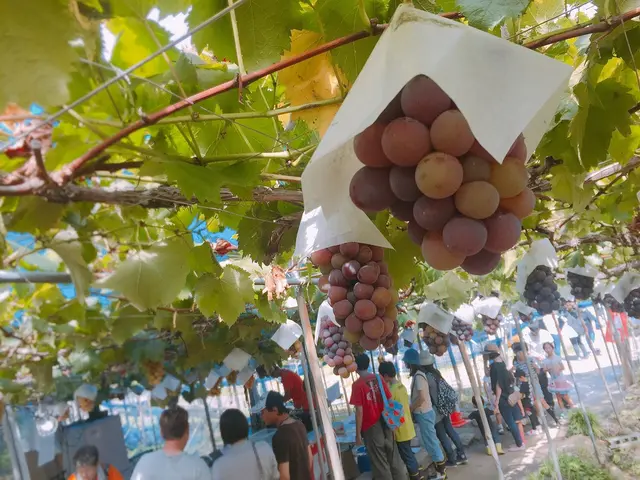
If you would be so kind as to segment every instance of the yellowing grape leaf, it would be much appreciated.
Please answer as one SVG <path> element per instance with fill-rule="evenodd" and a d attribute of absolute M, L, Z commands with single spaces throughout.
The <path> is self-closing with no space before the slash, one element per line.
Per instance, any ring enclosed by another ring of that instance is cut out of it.
<path fill-rule="evenodd" d="M 68 6 L 69 1 L 57 0 L 32 0 L 27 2 L 23 1 L 6 1 L 0 2 L 0 93 L 0 110 L 8 103 L 13 102 L 23 105 L 29 105 L 34 102 L 43 105 L 60 105 L 68 100 L 67 82 L 76 54 L 68 42 L 74 38 L 77 29 Z"/>
<path fill-rule="evenodd" d="M 80 303 L 84 303 L 85 296 L 93 277 L 82 255 L 83 248 L 81 243 L 78 241 L 76 232 L 71 230 L 65 230 L 57 233 L 54 237 L 53 242 L 49 247 L 62 259 L 70 273 L 75 289 L 77 298 Z"/>
<path fill-rule="evenodd" d="M 208 274 L 200 278 L 195 288 L 195 298 L 201 312 L 208 317 L 217 312 L 221 320 L 230 326 L 235 323 L 239 315 L 246 311 L 246 304 L 254 300 L 253 284 L 248 273 L 231 265 L 226 265 L 220 277 Z"/>
<path fill-rule="evenodd" d="M 343 85 L 346 81 L 338 66 L 333 66 L 331 60 L 330 53 L 324 53 L 281 71 L 278 77 L 279 83 L 285 87 L 285 96 L 293 107 L 323 100 L 332 99 L 341 96 L 340 81 Z M 291 113 L 291 120 L 303 120 L 312 128 L 318 130 L 321 136 L 325 133 L 339 108 L 338 103 L 322 107 Z M 285 52 L 282 58 L 284 60 L 309 50 L 323 43 L 321 35 L 315 32 L 303 30 L 292 30 L 291 35 L 291 50 Z"/>
<path fill-rule="evenodd" d="M 175 300 L 185 285 L 189 267 L 188 257 L 191 247 L 190 241 L 185 237 L 172 239 L 152 247 L 150 249 L 137 252 L 125 261 L 119 264 L 114 273 L 97 284 L 101 288 L 111 289 L 121 293 L 139 310 L 143 311 L 149 309 L 168 304 Z"/>

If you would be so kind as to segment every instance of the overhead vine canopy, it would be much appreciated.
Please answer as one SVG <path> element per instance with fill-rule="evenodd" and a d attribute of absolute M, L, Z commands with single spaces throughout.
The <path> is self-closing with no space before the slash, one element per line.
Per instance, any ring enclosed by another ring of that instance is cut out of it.
<path fill-rule="evenodd" d="M 242 256 L 260 264 L 290 267 L 296 229 L 304 206 L 299 177 L 399 3 L 398 0 L 36 0 L 29 2 L 4 2 L 0 9 L 0 108 L 4 109 L 0 131 L 0 259 L 5 270 L 53 268 L 70 271 L 76 291 L 66 294 L 54 285 L 19 285 L 2 293 L 0 389 L 8 390 L 19 369 L 41 380 L 37 387 L 45 392 L 50 385 L 51 367 L 73 357 L 76 372 L 99 376 L 111 365 L 158 357 L 163 350 L 180 349 L 170 363 L 175 374 L 204 373 L 237 345 L 265 362 L 285 354 L 261 340 L 283 317 L 281 299 L 270 300 L 252 286 L 252 276 L 261 275 Z M 637 192 L 640 185 L 640 75 L 640 10 L 627 1 L 586 3 L 556 0 L 472 0 L 419 2 L 414 5 L 539 51 L 576 68 L 566 96 L 547 133 L 528 165 L 537 202 L 535 213 L 525 220 L 521 245 L 506 255 L 502 269 L 477 281 L 480 289 L 508 291 L 519 250 L 536 238 L 549 237 L 569 265 L 598 260 L 601 270 L 611 276 L 638 262 Z M 377 214 L 375 223 L 397 249 L 387 256 L 397 287 L 417 291 L 439 276 L 417 261 L 420 253 L 389 214 Z M 225 228 L 236 232 L 237 262 L 219 264 L 229 248 L 202 241 Z M 193 35 L 166 29 L 184 22 Z M 28 244 L 16 241 L 16 234 L 28 234 Z"/>

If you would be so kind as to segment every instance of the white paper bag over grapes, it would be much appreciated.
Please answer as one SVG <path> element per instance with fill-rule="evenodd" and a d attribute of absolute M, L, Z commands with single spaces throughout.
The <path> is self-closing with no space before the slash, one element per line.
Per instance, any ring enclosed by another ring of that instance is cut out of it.
<path fill-rule="evenodd" d="M 496 267 L 502 253 L 512 247 L 520 236 L 521 220 L 534 209 L 535 197 L 527 187 L 528 174 L 524 164 L 546 131 L 567 84 L 572 68 L 548 57 L 467 26 L 402 4 L 375 48 L 302 176 L 305 210 L 297 237 L 296 256 L 305 256 L 318 249 L 346 242 L 357 242 L 390 248 L 389 244 L 365 213 L 389 209 L 397 219 L 407 222 L 408 235 L 422 246 L 424 258 L 434 269 L 449 270 L 461 266 L 471 274 L 486 274 Z"/>

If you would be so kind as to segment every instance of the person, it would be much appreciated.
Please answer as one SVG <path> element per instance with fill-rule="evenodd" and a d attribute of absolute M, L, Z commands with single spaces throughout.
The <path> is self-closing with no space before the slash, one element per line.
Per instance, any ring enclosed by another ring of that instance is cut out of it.
<path fill-rule="evenodd" d="M 297 373 L 279 366 L 272 367 L 270 376 L 276 378 L 280 378 L 283 386 L 285 403 L 291 400 L 295 408 L 301 410 L 299 416 L 306 429 L 307 432 L 311 432 L 313 428 L 308 400 L 303 379 Z"/>
<path fill-rule="evenodd" d="M 474 395 L 472 398 L 472 403 L 475 409 L 469 414 L 468 419 L 476 422 L 486 447 L 486 451 L 488 455 L 492 454 L 485 436 L 484 424 L 483 424 L 478 406 Z M 494 443 L 496 446 L 497 453 L 501 455 L 504 454 L 501 442 L 501 437 L 492 419 L 493 412 L 488 408 L 484 406 L 485 413 Z M 486 405 L 485 401 L 483 398 L 482 401 L 483 405 Z"/>
<path fill-rule="evenodd" d="M 430 352 L 422 352 L 423 360 L 421 363 L 424 367 L 429 386 L 429 392 L 432 404 L 436 413 L 436 423 L 435 427 L 437 436 L 447 456 L 446 466 L 455 466 L 468 463 L 467 457 L 464 451 L 464 447 L 460 438 L 451 423 L 450 416 L 450 412 L 440 411 L 439 404 L 440 389 L 448 385 L 443 385 L 442 382 L 446 383 L 440 372 L 435 367 L 435 358 Z M 456 451 L 454 452 L 451 442 L 455 445 Z"/>
<path fill-rule="evenodd" d="M 254 443 L 248 439 L 249 425 L 244 413 L 236 409 L 227 409 L 221 415 L 219 421 L 220 433 L 225 447 L 221 450 L 222 455 L 214 462 L 211 470 L 212 480 L 228 480 L 236 477 L 245 480 L 280 480 L 280 475 L 272 447 L 263 441 Z"/>
<path fill-rule="evenodd" d="M 144 455 L 138 462 L 131 476 L 131 480 L 199 480 L 203 478 L 210 478 L 211 474 L 207 464 L 199 457 L 186 454 L 184 450 L 189 439 L 189 413 L 183 408 L 176 405 L 163 411 L 160 417 L 160 431 L 165 443 L 162 449 Z"/>
<path fill-rule="evenodd" d="M 572 329 L 576 332 L 576 336 L 571 337 L 571 342 L 577 358 L 589 358 L 590 354 L 584 343 L 584 338 L 586 333 L 583 323 L 578 319 L 576 314 L 574 313 L 577 307 L 574 302 L 569 301 L 565 301 L 564 306 L 564 311 L 561 312 L 561 316 Z"/>
<path fill-rule="evenodd" d="M 550 342 L 554 342 L 554 339 L 551 333 L 545 329 L 540 328 L 540 320 L 532 320 L 528 327 L 523 330 L 523 339 L 528 348 L 528 353 L 530 357 L 539 360 L 543 360 L 546 356 L 543 347 L 544 343 Z"/>
<path fill-rule="evenodd" d="M 441 479 L 446 478 L 446 463 L 443 451 L 439 442 L 436 431 L 436 412 L 434 411 L 429 390 L 429 384 L 426 373 L 422 364 L 427 362 L 426 357 L 420 355 L 416 350 L 411 348 L 406 351 L 403 357 L 403 360 L 410 372 L 412 379 L 410 399 L 410 410 L 413 416 L 414 420 L 419 426 L 421 443 L 423 447 L 430 455 L 435 467 L 436 474 L 428 478 Z"/>
<path fill-rule="evenodd" d="M 551 380 L 548 388 L 551 393 L 555 394 L 560 407 L 567 409 L 573 408 L 573 403 L 569 394 L 574 386 L 568 381 L 563 373 L 565 367 L 562 359 L 555 354 L 554 344 L 549 343 L 545 343 L 544 347 L 547 357 L 542 363 L 542 367 L 545 372 L 549 373 Z"/>
<path fill-rule="evenodd" d="M 495 395 L 496 399 L 493 409 L 495 412 L 499 411 L 510 430 L 516 445 L 508 450 L 513 452 L 525 450 L 525 444 L 520 432 L 520 427 L 517 422 L 522 419 L 521 411 L 518 405 L 511 405 L 509 402 L 509 397 L 514 391 L 512 379 L 501 356 L 498 346 L 494 344 L 488 344 L 482 353 L 488 357 L 490 364 L 490 374 L 492 389 Z"/>
<path fill-rule="evenodd" d="M 491 383 L 491 379 L 489 374 L 490 368 L 489 364 L 485 362 L 484 368 L 483 389 L 487 398 L 485 401 L 485 407 L 490 407 L 491 411 L 493 411 L 493 406 L 495 405 L 496 401 L 495 395 L 492 390 Z M 503 420 L 499 412 L 495 412 L 496 421 L 498 425 L 497 430 L 500 435 L 504 434 Z"/>
<path fill-rule="evenodd" d="M 68 480 L 124 480 L 122 474 L 112 465 L 102 464 L 99 459 L 99 452 L 96 446 L 92 445 L 86 445 L 79 448 L 73 456 L 73 464 L 75 468 L 75 472 L 69 476 Z"/>
<path fill-rule="evenodd" d="M 395 432 L 395 440 L 401 457 L 406 466 L 411 480 L 421 478 L 423 473 L 411 447 L 411 440 L 416 436 L 414 424 L 409 414 L 410 410 L 408 393 L 406 387 L 398 380 L 395 365 L 391 362 L 386 361 L 379 364 L 379 374 L 387 385 L 394 400 L 401 404 L 406 415 L 404 424 L 400 425 Z"/>
<path fill-rule="evenodd" d="M 355 357 L 358 379 L 353 383 L 350 404 L 355 407 L 356 423 L 356 445 L 365 445 L 371 464 L 372 476 L 373 480 L 394 479 L 406 479 L 406 470 L 394 439 L 394 432 L 389 429 L 382 416 L 384 406 L 383 393 L 387 399 L 393 398 L 386 384 L 382 381 L 382 392 L 377 377 L 368 371 L 370 363 L 369 358 L 366 354 L 361 354 Z"/>
<path fill-rule="evenodd" d="M 254 411 L 260 411 L 264 423 L 269 426 L 276 426 L 277 430 L 272 439 L 272 445 L 278 467 L 280 480 L 311 480 L 313 469 L 313 456 L 309 443 L 306 429 L 301 422 L 289 416 L 289 411 L 285 404 L 286 402 L 284 396 L 277 392 L 271 391 L 254 407 Z"/>
<path fill-rule="evenodd" d="M 538 419 L 527 374 L 522 369 L 517 369 L 515 373 L 516 380 L 519 382 L 519 389 L 521 396 L 521 403 L 525 411 L 525 415 L 529 417 L 531 429 L 526 435 L 535 435 L 541 433 L 540 427 L 540 423 Z"/>

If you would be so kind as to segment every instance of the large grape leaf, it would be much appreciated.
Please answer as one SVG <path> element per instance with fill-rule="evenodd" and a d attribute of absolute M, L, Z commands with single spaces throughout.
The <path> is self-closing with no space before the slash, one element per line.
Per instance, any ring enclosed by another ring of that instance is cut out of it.
<path fill-rule="evenodd" d="M 279 84 L 285 87 L 285 95 L 290 102 L 291 106 L 303 105 L 312 102 L 331 99 L 340 96 L 341 92 L 339 82 L 344 83 L 343 75 L 340 73 L 339 66 L 332 66 L 330 54 L 326 53 L 295 65 L 284 70 L 278 76 Z M 323 136 L 339 108 L 338 103 L 320 108 L 295 112 L 291 116 L 291 120 L 295 121 L 299 119 L 304 121 L 312 128 L 317 130 Z M 283 60 L 304 52 L 321 44 L 323 39 L 319 33 L 310 31 L 292 30 L 291 35 L 291 50 L 286 52 L 283 56 Z"/>
<path fill-rule="evenodd" d="M 289 35 L 291 29 L 297 27 L 300 14 L 299 2 L 295 0 L 250 0 L 236 9 L 236 16 L 244 65 L 248 71 L 257 70 L 277 61 L 290 44 Z M 214 24 L 193 35 L 194 43 L 198 49 L 209 48 L 220 59 L 224 58 L 237 62 L 230 17 L 228 14 Z M 190 27 L 194 27 L 228 6 L 227 0 L 195 0 L 188 18 Z"/>
<path fill-rule="evenodd" d="M 211 316 L 217 312 L 221 320 L 230 326 L 235 323 L 239 315 L 246 310 L 246 303 L 252 302 L 254 298 L 253 284 L 248 273 L 230 265 L 226 265 L 220 277 L 210 274 L 202 276 L 196 285 L 195 296 L 199 308 L 204 315 Z"/>
<path fill-rule="evenodd" d="M 59 231 L 54 237 L 53 243 L 49 246 L 55 253 L 59 255 L 69 271 L 76 291 L 76 295 L 80 303 L 84 303 L 85 295 L 92 280 L 92 275 L 82 254 L 83 250 L 83 245 L 78 241 L 77 232 L 70 230 Z"/>
<path fill-rule="evenodd" d="M 114 290 L 121 293 L 138 309 L 142 311 L 155 308 L 173 302 L 185 285 L 189 267 L 188 258 L 191 246 L 190 241 L 185 237 L 174 238 L 145 250 L 138 251 L 125 261 L 119 264 L 114 272 L 106 278 L 97 283 L 99 287 Z"/>
<path fill-rule="evenodd" d="M 509 18 L 516 18 L 525 11 L 531 0 L 457 0 L 460 10 L 465 16 L 471 26 L 486 30 L 490 30 Z"/>
<path fill-rule="evenodd" d="M 34 0 L 30 1 L 0 1 L 0 98 L 0 109 L 10 102 L 26 105 L 36 102 L 42 105 L 60 105 L 68 100 L 67 82 L 76 54 L 69 43 L 75 36 L 77 32 L 76 24 L 71 16 L 68 1 L 58 0 Z"/>

